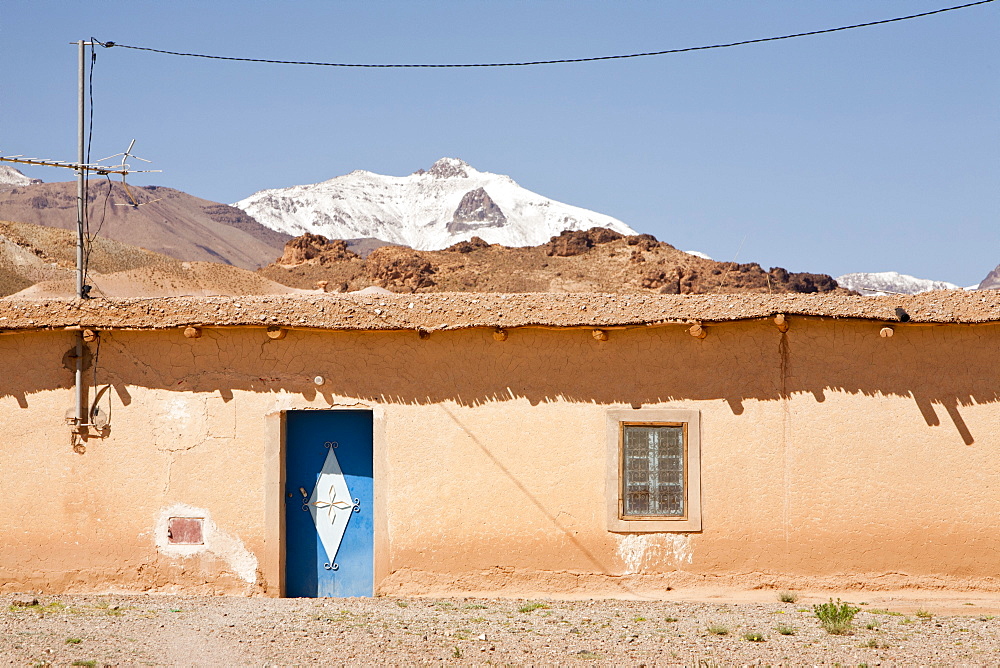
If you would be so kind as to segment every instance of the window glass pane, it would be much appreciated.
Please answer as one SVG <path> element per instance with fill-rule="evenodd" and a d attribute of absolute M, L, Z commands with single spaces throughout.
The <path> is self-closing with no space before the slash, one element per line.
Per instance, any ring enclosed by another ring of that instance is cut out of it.
<path fill-rule="evenodd" d="M 683 517 L 685 513 L 683 426 L 650 426 L 624 425 L 623 430 L 622 472 L 624 511 L 625 516 L 652 516 Z"/>

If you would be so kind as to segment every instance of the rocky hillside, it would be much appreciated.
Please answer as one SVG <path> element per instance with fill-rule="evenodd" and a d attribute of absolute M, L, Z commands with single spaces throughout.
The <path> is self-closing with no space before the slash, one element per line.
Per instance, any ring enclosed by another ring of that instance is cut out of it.
<path fill-rule="evenodd" d="M 218 262 L 248 269 L 255 269 L 273 260 L 290 237 L 262 226 L 241 210 L 224 204 L 201 199 L 173 189 L 158 186 L 130 187 L 131 199 L 120 183 L 94 179 L 90 181 L 88 197 L 92 233 L 99 230 L 102 237 L 136 246 L 181 260 Z M 25 184 L 0 190 L 0 220 L 10 220 L 70 230 L 76 230 L 76 182 Z"/>
<path fill-rule="evenodd" d="M 133 297 L 271 294 L 287 294 L 300 292 L 293 288 L 275 283 L 254 272 L 223 264 L 207 262 L 186 262 L 112 240 L 97 238 L 92 244 L 89 259 L 88 284 L 94 286 L 90 294 L 95 297 Z M 29 298 L 76 297 L 75 232 L 30 224 L 0 221 L 0 297 Z"/>
<path fill-rule="evenodd" d="M 1000 289 L 1000 265 L 999 265 L 989 273 L 979 284 L 978 289 L 983 290 L 991 289 L 992 290 Z"/>
<path fill-rule="evenodd" d="M 627 224 L 609 216 L 555 201 L 521 187 L 508 176 L 479 171 L 459 159 L 442 157 L 430 168 L 402 177 L 388 176 L 360 170 L 316 184 L 261 191 L 232 205 L 246 211 L 265 226 L 293 235 L 309 233 L 344 239 L 371 237 L 420 249 L 441 249 L 474 236 L 508 246 L 536 245 L 565 230 L 585 230 L 595 226 L 608 228 L 624 234 L 636 234 Z"/>
<path fill-rule="evenodd" d="M 676 294 L 697 294 L 742 292 L 771 293 L 806 293 L 833 292 L 848 293 L 828 275 L 790 272 L 776 266 L 766 271 L 755 263 L 718 262 L 683 252 L 649 235 L 624 235 L 603 227 L 582 231 L 566 231 L 543 244 L 531 247 L 506 247 L 474 237 L 439 251 L 422 251 L 400 246 L 386 246 L 373 250 L 365 260 L 350 250 L 344 240 L 332 240 L 316 234 L 305 234 L 289 241 L 280 260 L 258 271 L 264 276 L 279 283 L 302 289 L 322 288 L 331 292 L 347 292 L 374 286 L 397 292 L 514 292 Z"/>

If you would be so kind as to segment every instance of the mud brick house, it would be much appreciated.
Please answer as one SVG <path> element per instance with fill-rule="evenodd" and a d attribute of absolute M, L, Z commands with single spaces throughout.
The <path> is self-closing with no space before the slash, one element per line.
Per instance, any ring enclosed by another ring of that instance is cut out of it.
<path fill-rule="evenodd" d="M 649 296 L 428 294 L 0 302 L 0 588 L 6 591 L 162 591 L 282 596 L 401 594 L 646 594 L 701 583 L 783 587 L 998 586 L 1000 445 L 1000 294 L 956 291 L 895 298 L 804 295 Z M 85 332 L 84 378 L 89 424 L 76 434 L 66 422 L 74 406 L 74 340 Z"/>

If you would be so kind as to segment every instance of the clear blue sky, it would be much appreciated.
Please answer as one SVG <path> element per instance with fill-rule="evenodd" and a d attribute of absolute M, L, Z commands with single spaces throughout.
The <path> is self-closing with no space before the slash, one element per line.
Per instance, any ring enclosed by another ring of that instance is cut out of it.
<path fill-rule="evenodd" d="M 357 70 L 212 61 L 100 48 L 95 73 L 94 158 L 119 152 L 135 137 L 137 155 L 153 160 L 161 174 L 134 177 L 134 183 L 167 185 L 212 200 L 232 202 L 261 189 L 316 182 L 358 169 L 403 176 L 444 156 L 460 157 L 481 170 L 509 174 L 523 186 L 555 199 L 611 215 L 680 248 L 701 250 L 720 260 L 738 260 L 828 274 L 889 270 L 966 285 L 977 282 L 1000 261 L 1000 79 L 998 71 L 1000 2 L 922 19 L 820 36 L 719 50 L 609 62 L 484 70 Z M 67 42 L 89 38 L 170 50 L 277 59 L 361 62 L 461 62 L 559 58 L 678 48 L 826 28 L 941 8 L 959 0 L 651 0 L 311 2 L 179 1 L 163 2 L 5 2 L 0 14 L 0 151 L 75 160 L 76 50 Z M 69 180 L 72 174 L 36 167 L 25 172 L 48 181 Z"/>

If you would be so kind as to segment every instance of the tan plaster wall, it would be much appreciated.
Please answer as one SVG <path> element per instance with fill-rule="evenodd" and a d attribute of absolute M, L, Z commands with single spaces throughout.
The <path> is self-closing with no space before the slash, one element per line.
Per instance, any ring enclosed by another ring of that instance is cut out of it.
<path fill-rule="evenodd" d="M 698 582 L 730 582 L 753 586 L 948 586 L 996 588 L 1000 501 L 994 491 L 998 465 L 997 326 L 898 326 L 892 339 L 881 338 L 874 323 L 794 319 L 786 336 L 765 322 L 714 325 L 705 340 L 693 339 L 681 326 L 615 331 L 602 343 L 585 330 L 516 329 L 501 343 L 487 330 L 438 333 L 423 341 L 414 333 L 328 333 L 293 331 L 283 340 L 269 340 L 262 329 L 205 329 L 201 339 L 185 339 L 180 331 L 103 333 L 96 375 L 102 409 L 111 410 L 107 437 L 88 439 L 83 455 L 73 451 L 63 417 L 72 404 L 72 375 L 61 363 L 73 340 L 69 332 L 0 335 L 0 587 L 7 590 L 153 590 L 276 594 L 274 513 L 265 512 L 266 455 L 275 438 L 264 417 L 294 407 L 369 406 L 379 409 L 385 458 L 379 544 L 379 590 L 384 593 L 519 591 L 633 593 Z M 686 534 L 615 534 L 605 530 L 605 411 L 637 405 L 701 410 L 703 532 Z M 175 503 L 206 510 L 219 536 L 210 550 L 184 555 L 157 547 L 156 522 Z M 319 389 L 311 381 L 316 374 L 328 379 Z"/>

